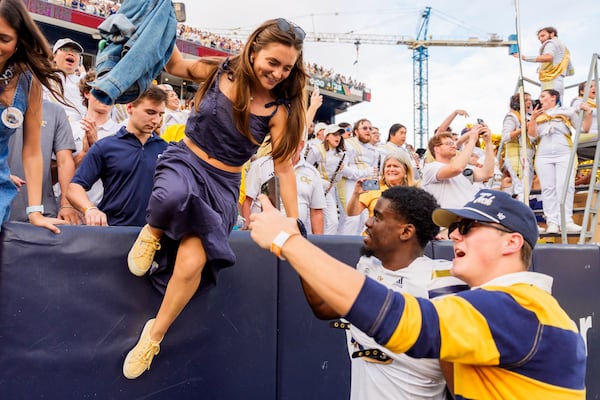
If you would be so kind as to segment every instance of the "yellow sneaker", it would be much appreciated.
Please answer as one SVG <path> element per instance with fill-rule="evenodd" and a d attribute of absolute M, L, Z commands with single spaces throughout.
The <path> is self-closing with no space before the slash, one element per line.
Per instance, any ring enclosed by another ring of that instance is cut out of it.
<path fill-rule="evenodd" d="M 156 319 L 150 319 L 145 325 L 138 342 L 134 348 L 128 353 L 124 361 L 123 368 L 123 373 L 126 378 L 131 379 L 135 379 L 149 369 L 154 356 L 158 354 L 160 350 L 160 341 L 154 341 L 150 339 L 150 331 Z"/>
<path fill-rule="evenodd" d="M 128 255 L 127 262 L 128 260 L 128 266 L 131 273 L 137 276 L 142 276 L 147 273 L 151 266 L 154 258 L 155 252 L 161 248 L 160 239 L 158 239 L 149 232 L 148 225 L 145 225 L 140 232 Z"/>

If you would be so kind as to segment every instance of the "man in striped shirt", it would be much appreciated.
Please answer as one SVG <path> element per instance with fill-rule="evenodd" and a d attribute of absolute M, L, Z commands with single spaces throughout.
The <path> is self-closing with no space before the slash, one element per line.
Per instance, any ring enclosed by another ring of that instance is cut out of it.
<path fill-rule="evenodd" d="M 503 192 L 483 189 L 461 209 L 437 209 L 433 214 L 434 223 L 449 228 L 450 239 L 455 243 L 452 274 L 469 284 L 471 290 L 433 301 L 393 291 L 331 257 L 301 237 L 293 219 L 285 219 L 269 206 L 251 220 L 252 237 L 259 245 L 285 257 L 305 281 L 325 302 L 358 328 L 394 353 L 405 353 L 413 357 L 438 358 L 453 364 L 454 396 L 458 399 L 585 399 L 585 379 L 586 357 L 585 345 L 574 323 L 550 293 L 552 277 L 528 271 L 533 248 L 538 240 L 537 220 L 529 207 Z"/>

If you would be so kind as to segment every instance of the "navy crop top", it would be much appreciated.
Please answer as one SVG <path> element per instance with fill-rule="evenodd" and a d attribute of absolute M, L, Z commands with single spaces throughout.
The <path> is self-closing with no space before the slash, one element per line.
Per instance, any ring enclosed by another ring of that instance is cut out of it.
<path fill-rule="evenodd" d="M 228 165 L 236 166 L 243 165 L 257 150 L 259 146 L 253 143 L 242 133 L 236 128 L 233 118 L 233 103 L 219 90 L 219 79 L 222 72 L 228 70 L 228 60 L 226 60 L 217 73 L 214 83 L 205 94 L 199 106 L 199 111 L 192 110 L 186 125 L 185 134 L 210 156 Z M 269 132 L 269 123 L 271 118 L 276 112 L 279 105 L 286 104 L 286 100 L 279 100 L 265 105 L 267 107 L 275 106 L 273 113 L 268 116 L 249 115 L 249 124 L 250 132 L 258 144 L 262 143 L 265 137 Z"/>

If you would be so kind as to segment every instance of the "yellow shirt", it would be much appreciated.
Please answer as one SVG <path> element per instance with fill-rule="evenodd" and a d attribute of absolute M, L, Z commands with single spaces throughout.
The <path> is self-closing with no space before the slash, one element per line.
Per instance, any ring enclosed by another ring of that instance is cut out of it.
<path fill-rule="evenodd" d="M 174 124 L 167 127 L 161 136 L 164 141 L 169 142 L 177 142 L 183 139 L 185 135 L 185 124 Z"/>
<path fill-rule="evenodd" d="M 384 184 L 380 184 L 380 190 L 374 190 L 363 193 L 359 196 L 359 202 L 366 207 L 369 211 L 369 217 L 373 216 L 374 212 L 374 209 L 378 199 L 381 197 L 382 192 L 389 188 Z"/>

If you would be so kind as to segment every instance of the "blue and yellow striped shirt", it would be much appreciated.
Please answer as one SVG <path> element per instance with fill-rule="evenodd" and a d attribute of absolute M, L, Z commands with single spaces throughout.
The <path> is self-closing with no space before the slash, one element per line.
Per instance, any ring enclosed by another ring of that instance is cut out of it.
<path fill-rule="evenodd" d="M 394 292 L 368 278 L 346 318 L 353 324 L 393 352 L 424 358 L 439 358 L 454 364 L 454 378 L 456 399 L 585 399 L 585 376 L 586 360 L 585 345 L 573 322 L 549 292 L 532 283 L 541 274 L 524 272 L 511 275 L 508 283 L 496 283 L 433 301 Z"/>

